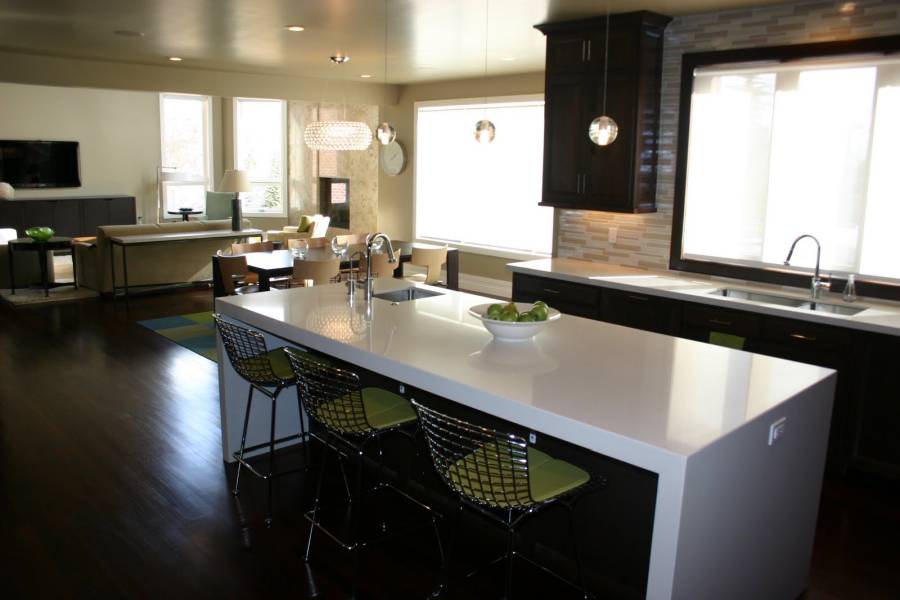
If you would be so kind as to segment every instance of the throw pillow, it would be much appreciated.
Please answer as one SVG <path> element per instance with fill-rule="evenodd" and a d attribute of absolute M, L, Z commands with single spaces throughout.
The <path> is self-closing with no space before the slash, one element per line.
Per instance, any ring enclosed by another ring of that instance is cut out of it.
<path fill-rule="evenodd" d="M 311 216 L 307 215 L 301 215 L 298 227 L 298 232 L 304 232 L 302 233 L 310 232 L 315 222 Z"/>

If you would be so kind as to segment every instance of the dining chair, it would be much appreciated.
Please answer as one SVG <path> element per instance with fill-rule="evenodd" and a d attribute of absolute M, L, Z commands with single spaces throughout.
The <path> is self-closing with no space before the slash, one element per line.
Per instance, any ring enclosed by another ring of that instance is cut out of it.
<path fill-rule="evenodd" d="M 237 255 L 255 252 L 272 252 L 274 249 L 274 243 L 270 241 L 265 242 L 247 243 L 233 243 L 231 246 L 232 255 Z"/>
<path fill-rule="evenodd" d="M 223 292 L 227 295 L 239 295 L 258 291 L 258 286 L 256 280 L 256 274 L 248 272 L 246 256 L 237 256 L 217 255 L 213 257 L 214 268 L 218 270 L 219 279 L 222 283 Z M 253 276 L 254 281 L 248 281 L 250 275 Z"/>
<path fill-rule="evenodd" d="M 317 260 L 297 258 L 294 261 L 292 280 L 292 285 L 296 285 L 303 286 L 307 280 L 312 280 L 314 285 L 323 285 L 337 281 L 340 275 L 340 261 L 336 259 L 322 260 Z"/>
<path fill-rule="evenodd" d="M 371 254 L 372 264 L 372 273 L 374 278 L 393 277 L 395 270 L 400 266 L 399 259 L 393 263 L 389 263 L 389 255 L 385 253 Z M 359 273 L 361 275 L 367 272 L 367 261 L 365 255 L 362 253 L 359 263 Z"/>
<path fill-rule="evenodd" d="M 327 247 L 329 244 L 329 240 L 323 237 L 321 238 L 304 238 L 288 239 L 288 249 L 304 248 L 304 242 L 306 248 L 313 249 L 318 249 Z"/>
<path fill-rule="evenodd" d="M 408 281 L 433 285 L 440 282 L 441 270 L 447 259 L 447 247 L 429 248 L 421 248 L 413 246 L 409 263 L 418 266 L 422 266 L 426 268 L 426 274 L 415 274 L 403 277 Z"/>

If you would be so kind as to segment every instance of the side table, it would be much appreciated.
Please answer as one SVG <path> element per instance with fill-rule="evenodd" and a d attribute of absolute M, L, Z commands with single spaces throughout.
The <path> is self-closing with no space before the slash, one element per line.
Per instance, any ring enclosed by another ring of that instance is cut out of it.
<path fill-rule="evenodd" d="M 61 237 L 55 236 L 45 241 L 36 241 L 30 238 L 17 238 L 8 242 L 8 249 L 11 295 L 15 294 L 14 252 L 27 251 L 37 252 L 40 267 L 42 284 L 45 292 L 45 297 L 49 296 L 49 287 L 57 287 L 65 285 L 73 285 L 77 290 L 77 270 L 75 254 L 72 248 L 72 239 L 68 237 Z M 71 253 L 73 266 L 73 283 L 49 283 L 47 256 L 48 251 L 69 249 Z"/>

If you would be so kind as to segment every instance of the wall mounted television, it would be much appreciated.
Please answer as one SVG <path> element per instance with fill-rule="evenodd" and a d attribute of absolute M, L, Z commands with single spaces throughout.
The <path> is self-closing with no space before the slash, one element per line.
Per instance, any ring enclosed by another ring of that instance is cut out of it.
<path fill-rule="evenodd" d="M 8 183 L 15 188 L 68 188 L 81 186 L 79 163 L 79 141 L 46 141 L 0 140 L 0 180 Z"/>

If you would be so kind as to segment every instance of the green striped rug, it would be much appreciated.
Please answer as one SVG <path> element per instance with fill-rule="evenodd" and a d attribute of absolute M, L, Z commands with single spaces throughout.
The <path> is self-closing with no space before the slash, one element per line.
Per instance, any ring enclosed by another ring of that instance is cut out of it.
<path fill-rule="evenodd" d="M 139 321 L 138 324 L 157 333 L 190 350 L 212 361 L 217 362 L 215 325 L 211 312 L 196 313 Z"/>

